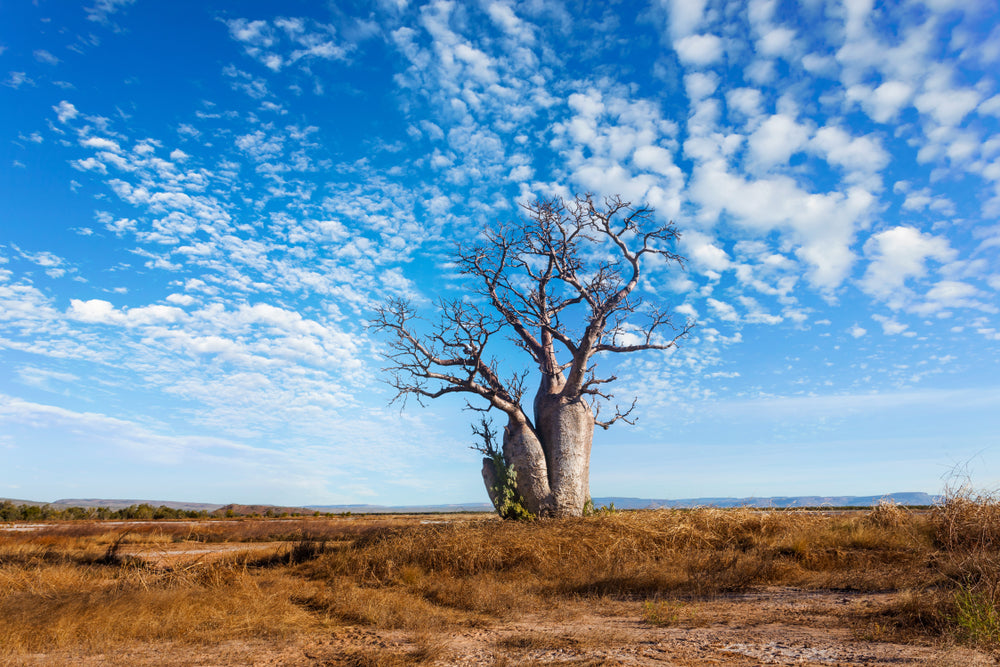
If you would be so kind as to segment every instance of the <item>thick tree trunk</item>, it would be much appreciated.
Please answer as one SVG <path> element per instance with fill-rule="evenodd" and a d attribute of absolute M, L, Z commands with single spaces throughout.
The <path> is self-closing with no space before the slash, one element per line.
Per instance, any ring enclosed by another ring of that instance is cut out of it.
<path fill-rule="evenodd" d="M 529 424 L 520 419 L 511 418 L 504 431 L 503 450 L 505 461 L 514 468 L 516 475 L 516 487 L 526 509 L 533 514 L 541 517 L 553 515 L 553 500 L 544 447 Z"/>
<path fill-rule="evenodd" d="M 589 466 L 594 426 L 594 417 L 590 407 L 583 399 L 568 400 L 556 395 L 545 395 L 536 400 L 535 428 L 543 444 L 549 481 L 552 493 L 553 516 L 580 516 L 589 497 Z"/>
<path fill-rule="evenodd" d="M 535 402 L 535 424 L 529 424 L 522 418 L 510 417 L 503 436 L 503 454 L 507 465 L 514 468 L 516 475 L 516 487 L 526 510 L 539 517 L 580 516 L 589 497 L 589 466 L 594 424 L 592 411 L 584 400 L 570 401 L 541 390 Z M 495 489 L 499 483 L 492 459 L 483 459 L 483 479 L 492 500 L 496 503 Z"/>

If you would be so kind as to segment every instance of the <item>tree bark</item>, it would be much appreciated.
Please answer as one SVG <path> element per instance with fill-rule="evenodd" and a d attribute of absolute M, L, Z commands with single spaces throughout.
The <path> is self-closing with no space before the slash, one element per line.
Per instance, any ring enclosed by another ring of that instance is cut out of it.
<path fill-rule="evenodd" d="M 516 487 L 526 510 L 538 517 L 553 516 L 553 500 L 544 446 L 529 423 L 515 416 L 511 416 L 504 430 L 503 441 L 503 456 L 508 465 L 513 467 L 516 474 Z"/>
<path fill-rule="evenodd" d="M 552 516 L 580 516 L 589 497 L 589 465 L 594 427 L 594 416 L 588 403 L 580 397 L 571 400 L 556 394 L 549 394 L 536 399 L 535 426 L 541 440 L 547 467 L 547 474 L 552 495 Z"/>
<path fill-rule="evenodd" d="M 571 400 L 549 391 L 545 382 L 535 399 L 535 423 L 530 425 L 521 415 L 510 415 L 503 436 L 503 456 L 507 465 L 513 467 L 516 474 L 515 482 L 523 507 L 538 517 L 557 517 L 580 516 L 589 497 L 589 466 L 594 426 L 594 416 L 590 407 L 581 397 Z M 487 458 L 483 460 L 482 476 L 491 499 L 496 504 L 496 490 L 499 480 L 492 459 Z"/>

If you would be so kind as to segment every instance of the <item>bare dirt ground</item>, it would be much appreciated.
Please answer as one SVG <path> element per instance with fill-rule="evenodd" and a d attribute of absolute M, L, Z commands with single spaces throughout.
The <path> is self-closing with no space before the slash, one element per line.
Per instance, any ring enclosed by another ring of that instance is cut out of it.
<path fill-rule="evenodd" d="M 254 543 L 164 544 L 152 547 L 137 545 L 129 545 L 122 549 L 123 555 L 132 556 L 140 558 L 155 568 L 174 567 L 187 567 L 195 564 L 231 556 L 262 554 L 273 552 L 285 545 L 278 542 L 258 542 Z"/>
<path fill-rule="evenodd" d="M 424 664 L 465 666 L 492 665 L 666 665 L 678 667 L 780 665 L 832 666 L 922 665 L 946 667 L 975 667 L 1000 664 L 984 653 L 962 647 L 880 641 L 881 628 L 876 624 L 858 628 L 849 618 L 888 605 L 895 593 L 862 594 L 778 588 L 712 599 L 664 603 L 665 626 L 653 625 L 643 619 L 639 602 L 603 600 L 597 605 L 581 600 L 549 613 L 483 627 L 456 627 L 445 631 L 413 633 L 401 630 L 374 630 L 369 627 L 345 625 L 322 635 L 274 641 L 234 641 L 205 646 L 168 643 L 137 644 L 111 654 L 48 653 L 25 656 L 22 664 L 69 665 L 331 665 L 407 665 L 409 656 L 419 656 Z M 151 553 L 150 558 L 161 559 L 163 553 Z"/>

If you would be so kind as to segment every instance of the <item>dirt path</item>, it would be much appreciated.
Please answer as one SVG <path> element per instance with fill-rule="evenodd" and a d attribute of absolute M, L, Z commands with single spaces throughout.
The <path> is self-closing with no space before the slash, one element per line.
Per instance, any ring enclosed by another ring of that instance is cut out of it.
<path fill-rule="evenodd" d="M 140 558 L 155 568 L 189 566 L 195 563 L 203 563 L 221 558 L 242 555 L 251 556 L 286 551 L 290 548 L 287 542 L 264 542 L 246 543 L 242 542 L 226 543 L 195 543 L 182 542 L 152 546 L 146 545 L 125 545 L 121 554 Z"/>
<path fill-rule="evenodd" d="M 418 633 L 353 626 L 342 626 L 322 635 L 275 641 L 233 641 L 214 646 L 163 644 L 137 645 L 112 654 L 76 656 L 54 654 L 30 656 L 27 664 L 128 665 L 401 665 L 416 663 L 456 666 L 501 665 L 665 665 L 678 667 L 780 665 L 838 666 L 921 665 L 939 667 L 976 667 L 1000 664 L 983 653 L 964 648 L 880 641 L 878 624 L 858 629 L 856 620 L 860 612 L 876 610 L 893 602 L 893 593 L 865 594 L 774 589 L 755 593 L 686 603 L 666 602 L 654 608 L 664 626 L 649 624 L 650 609 L 637 602 L 582 600 L 537 617 L 516 619 L 507 623 Z"/>

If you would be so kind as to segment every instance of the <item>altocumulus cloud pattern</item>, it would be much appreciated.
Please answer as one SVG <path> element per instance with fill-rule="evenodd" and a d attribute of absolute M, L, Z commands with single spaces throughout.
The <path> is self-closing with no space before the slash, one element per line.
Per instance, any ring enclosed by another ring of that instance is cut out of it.
<path fill-rule="evenodd" d="M 474 238 L 486 225 L 518 215 L 518 202 L 586 191 L 646 203 L 681 229 L 686 272 L 650 265 L 645 293 L 699 326 L 679 350 L 620 360 L 616 393 L 626 403 L 638 394 L 639 425 L 598 434 L 593 462 L 593 494 L 664 497 L 937 491 L 950 467 L 967 463 L 985 486 L 1000 481 L 998 364 L 1000 262 L 1000 16 L 995 2 L 961 0 L 841 1 L 463 2 L 232 3 L 99 0 L 92 5 L 18 3 L 5 7 L 0 36 L 0 193 L 0 496 L 47 499 L 81 495 L 284 503 L 485 501 L 467 422 L 459 401 L 399 411 L 380 377 L 382 342 L 365 327 L 374 307 L 389 297 L 408 297 L 430 316 L 435 298 L 461 296 L 463 283 L 447 259 L 454 242 Z"/>

